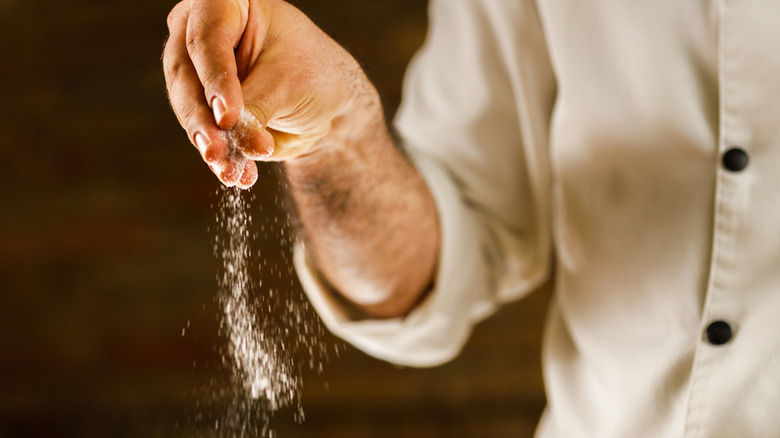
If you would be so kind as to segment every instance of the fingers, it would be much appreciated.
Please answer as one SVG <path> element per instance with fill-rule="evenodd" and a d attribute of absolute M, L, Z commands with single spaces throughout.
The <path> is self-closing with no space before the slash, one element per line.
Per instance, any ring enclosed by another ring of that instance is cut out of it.
<path fill-rule="evenodd" d="M 247 107 L 243 108 L 236 124 L 228 135 L 228 143 L 233 145 L 238 153 L 247 159 L 259 161 L 265 160 L 273 154 L 274 148 L 274 139 L 265 128 L 265 118 L 260 111 L 255 105 L 247 105 Z"/>
<path fill-rule="evenodd" d="M 246 157 L 252 160 L 259 161 L 268 161 L 273 156 L 275 148 L 275 140 L 268 130 L 264 129 L 260 129 L 255 131 L 248 137 L 246 142 L 242 146 L 241 153 Z"/>
<path fill-rule="evenodd" d="M 204 96 L 204 90 L 186 49 L 186 25 L 188 14 L 182 2 L 169 15 L 170 35 L 163 54 L 164 71 L 171 105 L 181 125 L 185 128 L 191 141 L 198 149 L 204 159 L 223 183 L 236 182 L 238 178 L 233 176 L 235 170 L 226 163 L 227 145 L 216 124 Z"/>
<path fill-rule="evenodd" d="M 220 169 L 218 167 L 219 173 L 215 172 L 222 182 L 227 186 L 231 187 L 236 185 L 239 181 L 244 172 L 246 164 L 246 160 L 238 159 L 228 159 L 224 162 L 224 166 Z"/>
<path fill-rule="evenodd" d="M 204 98 L 210 107 L 217 125 L 223 129 L 230 128 L 236 123 L 243 101 L 234 51 L 240 40 L 245 29 L 248 15 L 248 2 L 244 0 L 193 0 L 186 28 L 186 48 L 203 89 Z"/>
<path fill-rule="evenodd" d="M 169 37 L 163 55 L 163 61 L 167 86 L 171 105 L 180 123 L 188 133 L 190 140 L 199 150 L 203 159 L 224 185 L 250 188 L 258 179 L 258 170 L 256 164 L 246 158 L 262 158 L 270 155 L 273 145 L 273 139 L 262 127 L 262 123 L 248 111 L 245 112 L 245 122 L 239 122 L 243 99 L 241 86 L 236 75 L 236 63 L 233 53 L 233 46 L 240 37 L 245 14 L 240 5 L 241 0 L 184 0 L 173 9 L 168 17 Z M 233 36 L 228 29 L 236 30 Z M 236 136 L 240 130 L 243 134 Z"/>
<path fill-rule="evenodd" d="M 220 177 L 221 181 L 228 187 L 236 186 L 243 189 L 247 189 L 254 185 L 258 178 L 258 169 L 256 163 L 250 160 L 230 160 L 226 161 L 226 167 L 221 167 L 221 165 L 210 165 L 211 170 Z"/>
<path fill-rule="evenodd" d="M 239 188 L 246 189 L 250 188 L 257 181 L 258 177 L 258 169 L 255 162 L 251 161 L 247 161 L 242 173 L 241 177 L 236 184 Z"/>
<path fill-rule="evenodd" d="M 329 127 L 331 118 L 342 107 L 325 97 L 333 95 L 317 88 L 322 72 L 327 70 L 321 63 L 312 63 L 312 58 L 327 58 L 326 54 L 317 54 L 312 45 L 298 44 L 297 40 L 312 25 L 291 12 L 297 10 L 281 7 L 287 3 L 253 3 L 251 26 L 247 24 L 249 19 L 249 0 L 184 0 L 172 10 L 168 21 L 170 36 L 163 57 L 166 81 L 172 107 L 182 125 L 208 165 L 225 185 L 247 188 L 257 181 L 257 165 L 250 160 L 278 160 L 298 155 L 322 137 L 321 126 Z M 265 38 L 270 34 L 270 21 L 261 18 L 274 16 L 288 35 L 286 39 Z M 247 122 L 241 122 L 246 112 L 252 118 Z"/>

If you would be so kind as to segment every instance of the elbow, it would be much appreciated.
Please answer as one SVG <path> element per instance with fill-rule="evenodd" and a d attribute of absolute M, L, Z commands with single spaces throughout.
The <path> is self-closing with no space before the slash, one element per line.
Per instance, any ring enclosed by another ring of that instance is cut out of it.
<path fill-rule="evenodd" d="M 420 302 L 426 298 L 432 288 L 434 269 L 429 269 L 424 276 L 408 273 L 385 278 L 358 273 L 352 275 L 344 276 L 331 284 L 338 292 L 368 318 L 383 319 L 403 318 L 412 312 Z"/>

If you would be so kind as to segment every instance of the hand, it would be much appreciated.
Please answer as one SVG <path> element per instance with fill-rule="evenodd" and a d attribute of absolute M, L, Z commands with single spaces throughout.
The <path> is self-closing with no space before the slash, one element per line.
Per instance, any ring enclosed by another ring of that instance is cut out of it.
<path fill-rule="evenodd" d="M 373 89 L 355 60 L 297 9 L 282 0 L 183 0 L 175 6 L 168 17 L 169 37 L 163 56 L 166 83 L 172 108 L 206 163 L 226 186 L 250 187 L 257 180 L 257 168 L 254 160 L 285 160 L 313 153 L 318 142 L 327 136 L 341 117 L 354 109 L 362 90 Z M 236 151 L 229 143 L 238 143 Z"/>

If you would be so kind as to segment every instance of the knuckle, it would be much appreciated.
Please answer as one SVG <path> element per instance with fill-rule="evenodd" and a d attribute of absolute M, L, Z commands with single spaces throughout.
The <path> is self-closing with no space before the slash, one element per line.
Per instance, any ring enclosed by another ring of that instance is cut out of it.
<path fill-rule="evenodd" d="M 180 20 L 180 18 L 186 14 L 186 1 L 181 1 L 173 7 L 167 16 L 167 20 L 166 20 L 169 31 L 171 31 Z"/>
<path fill-rule="evenodd" d="M 190 53 L 197 53 L 206 47 L 208 39 L 208 35 L 209 31 L 201 26 L 194 26 L 189 28 L 187 32 L 186 42 L 186 46 Z"/>
<path fill-rule="evenodd" d="M 216 90 L 222 90 L 226 88 L 227 83 L 226 72 L 222 71 L 218 69 L 210 69 L 203 73 L 203 85 L 206 93 L 210 95 L 216 93 Z"/>
<path fill-rule="evenodd" d="M 165 40 L 163 47 L 163 51 L 161 56 L 161 60 L 163 64 L 164 72 L 167 67 L 173 60 L 175 52 L 175 38 L 170 35 L 168 35 Z"/>
<path fill-rule="evenodd" d="M 201 20 L 194 20 L 189 23 L 186 34 L 186 48 L 193 54 L 198 53 L 203 55 L 220 53 L 220 50 L 231 49 L 235 49 L 233 42 L 229 36 L 229 32 L 222 24 L 216 23 L 208 23 Z"/>
<path fill-rule="evenodd" d="M 171 51 L 166 49 L 163 55 L 163 68 L 169 90 L 172 89 L 176 82 L 181 76 L 185 67 L 185 63 Z"/>
<path fill-rule="evenodd" d="M 188 133 L 192 133 L 197 123 L 196 116 L 196 104 L 189 102 L 191 103 L 183 103 L 177 106 L 174 110 L 178 117 L 182 126 Z"/>
<path fill-rule="evenodd" d="M 169 32 L 172 31 L 172 27 L 173 28 L 175 23 L 176 23 L 177 18 L 176 7 L 169 12 L 169 13 L 166 21 Z"/>
<path fill-rule="evenodd" d="M 180 84 L 182 77 L 183 63 L 179 62 L 174 62 L 166 66 L 165 73 L 168 91 L 168 97 L 171 107 L 182 125 L 186 130 L 188 121 L 192 118 L 195 110 L 194 104 L 188 102 L 187 96 L 184 96 Z"/>
<path fill-rule="evenodd" d="M 188 129 L 190 124 L 192 119 L 195 112 L 195 105 L 191 104 L 183 104 L 179 106 L 179 112 L 180 116 L 185 123 Z"/>

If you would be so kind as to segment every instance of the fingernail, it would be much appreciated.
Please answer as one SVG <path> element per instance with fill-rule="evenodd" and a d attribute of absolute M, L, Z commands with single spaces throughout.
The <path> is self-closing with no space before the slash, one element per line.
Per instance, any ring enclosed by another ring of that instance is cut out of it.
<path fill-rule="evenodd" d="M 209 165 L 209 167 L 225 186 L 230 187 L 235 185 L 233 182 L 225 180 L 224 174 L 226 170 L 226 166 L 222 163 L 214 163 Z"/>
<path fill-rule="evenodd" d="M 221 98 L 216 95 L 212 100 L 212 108 L 214 112 L 215 120 L 217 124 L 220 124 L 222 119 L 227 112 L 225 104 Z"/>
<path fill-rule="evenodd" d="M 194 140 L 197 147 L 201 154 L 205 156 L 205 152 L 210 145 L 211 144 L 210 140 L 206 136 L 201 133 L 196 133 L 194 136 Z"/>

